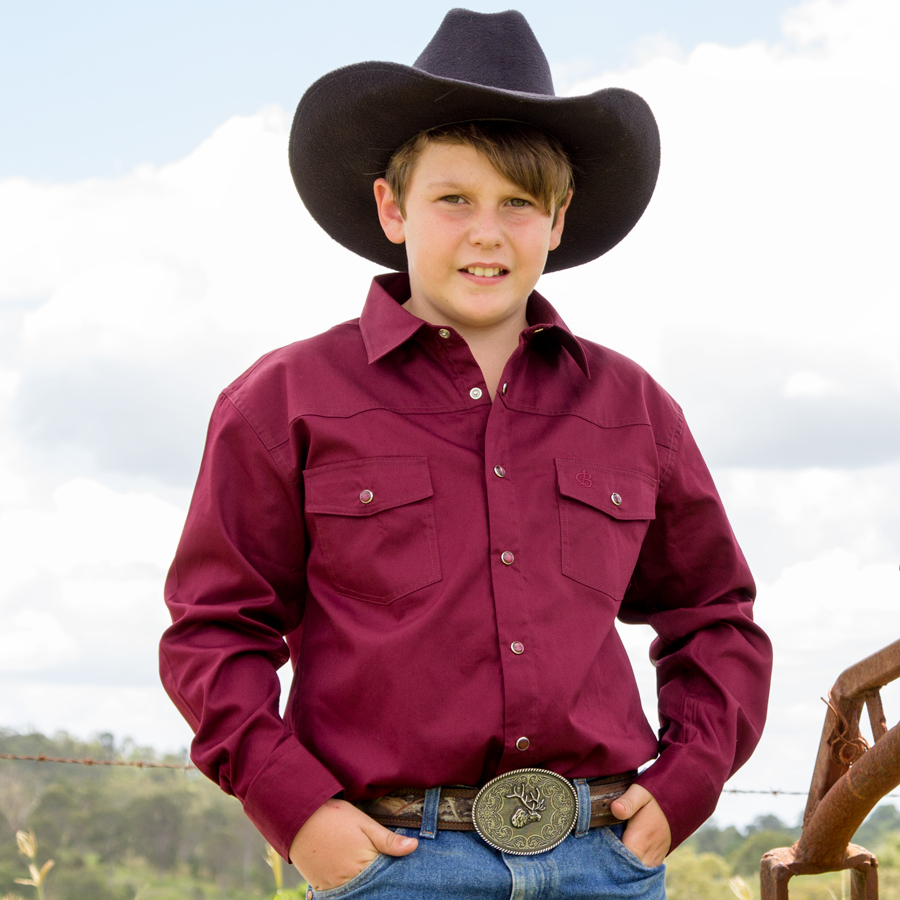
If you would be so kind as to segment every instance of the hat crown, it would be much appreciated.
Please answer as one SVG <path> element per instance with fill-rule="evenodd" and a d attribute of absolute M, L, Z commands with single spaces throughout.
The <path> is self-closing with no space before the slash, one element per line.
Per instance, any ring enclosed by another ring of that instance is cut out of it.
<path fill-rule="evenodd" d="M 412 66 L 435 76 L 454 79 L 497 89 L 555 96 L 549 64 L 533 32 L 522 14 L 513 10 L 490 14 L 485 14 L 457 8 L 447 13 L 438 31 Z"/>

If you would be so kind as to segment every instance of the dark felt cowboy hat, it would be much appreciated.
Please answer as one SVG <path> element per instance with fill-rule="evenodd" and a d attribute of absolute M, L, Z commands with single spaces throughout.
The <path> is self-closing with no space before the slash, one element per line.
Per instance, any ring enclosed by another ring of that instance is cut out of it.
<path fill-rule="evenodd" d="M 538 127 L 559 139 L 575 168 L 575 191 L 560 247 L 550 254 L 544 271 L 554 271 L 588 262 L 616 245 L 639 220 L 654 190 L 659 166 L 659 133 L 652 113 L 643 98 L 624 89 L 605 89 L 580 97 L 556 97 L 546 57 L 524 17 L 516 10 L 487 15 L 456 8 L 450 11 L 427 47 L 411 67 L 389 62 L 365 62 L 337 69 L 316 81 L 301 98 L 292 126 L 289 153 L 294 184 L 311 214 L 330 236 L 359 255 L 398 271 L 407 269 L 405 248 L 386 239 L 377 218 L 372 182 L 384 172 L 394 151 L 417 133 L 450 123 L 496 119 L 513 120 Z"/>

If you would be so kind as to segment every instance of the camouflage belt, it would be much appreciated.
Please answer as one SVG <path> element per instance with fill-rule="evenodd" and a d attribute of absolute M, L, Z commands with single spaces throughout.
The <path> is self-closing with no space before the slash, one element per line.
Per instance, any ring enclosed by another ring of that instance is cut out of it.
<path fill-rule="evenodd" d="M 493 848 L 517 855 L 532 855 L 544 852 L 558 845 L 574 829 L 578 816 L 578 800 L 576 791 L 571 781 L 545 769 L 527 768 L 513 771 L 492 779 L 480 789 L 460 786 L 442 787 L 438 812 L 438 829 L 476 832 Z M 399 789 L 377 799 L 357 802 L 356 806 L 387 827 L 421 828 L 425 791 L 413 789 Z M 632 782 L 637 773 L 630 773 L 588 780 L 591 802 L 590 828 L 608 826 L 620 821 L 608 810 L 612 801 L 622 795 Z"/>

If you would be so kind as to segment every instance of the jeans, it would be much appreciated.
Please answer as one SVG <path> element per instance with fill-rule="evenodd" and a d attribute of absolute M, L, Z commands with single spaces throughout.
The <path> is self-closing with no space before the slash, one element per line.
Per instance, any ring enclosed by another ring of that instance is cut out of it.
<path fill-rule="evenodd" d="M 401 857 L 379 856 L 355 878 L 338 888 L 310 893 L 317 900 L 430 900 L 434 898 L 458 898 L 462 900 L 646 900 L 665 900 L 665 866 L 647 867 L 620 842 L 625 824 L 589 829 L 583 815 L 573 832 L 555 849 L 533 856 L 517 856 L 492 849 L 474 832 L 438 831 L 428 826 L 428 808 L 427 803 L 422 830 L 395 828 L 396 833 L 419 838 L 419 845 L 409 856 Z"/>

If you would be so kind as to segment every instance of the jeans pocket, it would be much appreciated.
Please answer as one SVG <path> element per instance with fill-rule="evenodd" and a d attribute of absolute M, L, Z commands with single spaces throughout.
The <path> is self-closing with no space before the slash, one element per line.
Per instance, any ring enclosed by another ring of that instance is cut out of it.
<path fill-rule="evenodd" d="M 624 824 L 603 828 L 601 829 L 604 838 L 615 854 L 627 863 L 645 873 L 654 873 L 665 869 L 665 865 L 653 866 L 648 866 L 632 851 L 622 842 L 621 836 L 624 832 Z"/>
<path fill-rule="evenodd" d="M 360 872 L 349 881 L 337 887 L 320 891 L 313 891 L 313 896 L 322 900 L 329 900 L 329 898 L 349 897 L 357 891 L 361 891 L 377 879 L 380 874 L 398 858 L 380 854 Z"/>

